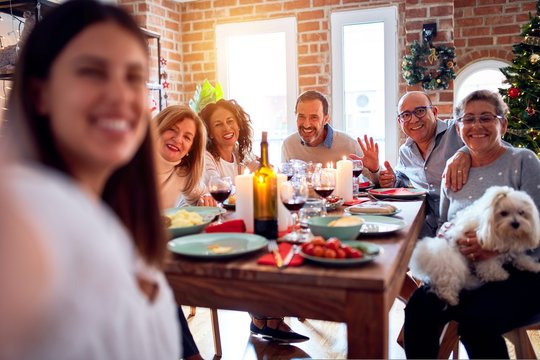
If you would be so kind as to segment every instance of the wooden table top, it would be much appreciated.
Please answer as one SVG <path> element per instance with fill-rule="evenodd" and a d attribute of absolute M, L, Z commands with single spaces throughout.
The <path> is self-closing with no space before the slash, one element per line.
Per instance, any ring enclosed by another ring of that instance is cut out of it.
<path fill-rule="evenodd" d="M 403 219 L 408 224 L 405 228 L 393 233 L 375 236 L 360 236 L 359 240 L 370 241 L 382 247 L 382 253 L 372 262 L 353 267 L 343 268 L 326 267 L 306 261 L 303 265 L 280 270 L 273 266 L 257 265 L 257 259 L 266 253 L 266 249 L 236 258 L 219 260 L 193 259 L 172 254 L 165 264 L 165 272 L 178 304 L 247 311 L 272 316 L 291 316 L 347 323 L 348 358 L 388 358 L 388 313 L 395 298 L 399 295 L 408 267 L 408 263 L 424 220 L 425 206 L 423 201 L 394 202 L 402 211 L 394 217 Z"/>
<path fill-rule="evenodd" d="M 272 266 L 258 265 L 256 262 L 258 258 L 266 253 L 267 249 L 262 249 L 258 252 L 244 255 L 237 258 L 218 260 L 205 260 L 195 259 L 174 255 L 166 263 L 165 273 L 204 276 L 209 276 L 224 280 L 231 279 L 240 280 L 244 279 L 266 281 L 274 283 L 300 283 L 304 285 L 336 287 L 344 287 L 358 289 L 384 290 L 391 283 L 396 272 L 396 259 L 404 257 L 409 258 L 411 248 L 406 240 L 410 232 L 419 229 L 414 222 L 419 212 L 423 212 L 423 201 L 409 201 L 407 202 L 395 202 L 394 204 L 403 210 L 394 218 L 401 218 L 408 224 L 405 228 L 396 232 L 382 235 L 368 236 L 361 235 L 358 240 L 367 241 L 375 243 L 383 249 L 382 253 L 372 262 L 357 267 L 339 268 L 326 267 L 306 261 L 302 266 L 290 267 L 280 270 Z M 423 220 L 423 216 L 416 220 Z"/>

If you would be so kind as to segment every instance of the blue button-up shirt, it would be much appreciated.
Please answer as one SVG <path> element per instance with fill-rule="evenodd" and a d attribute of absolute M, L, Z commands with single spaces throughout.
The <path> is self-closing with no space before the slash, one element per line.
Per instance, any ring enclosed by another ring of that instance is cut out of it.
<path fill-rule="evenodd" d="M 435 139 L 430 145 L 425 159 L 423 158 L 419 149 L 415 142 L 409 137 L 400 148 L 398 164 L 395 169 L 396 175 L 396 187 L 413 187 L 427 191 L 427 197 L 426 220 L 420 236 L 434 236 L 437 228 L 439 216 L 440 193 L 442 178 L 442 174 L 446 165 L 446 161 L 456 153 L 464 144 L 458 134 L 455 126 L 456 122 L 452 120 L 443 121 L 438 119 L 437 124 Z"/>
<path fill-rule="evenodd" d="M 333 137 L 334 131 L 332 127 L 328 124 L 323 125 L 326 129 L 327 133 L 325 138 L 323 142 L 317 146 L 324 146 L 328 149 L 330 149 L 332 145 L 333 141 Z M 305 141 L 301 138 L 300 137 L 301 144 L 305 146 L 309 146 L 309 145 L 305 143 Z"/>

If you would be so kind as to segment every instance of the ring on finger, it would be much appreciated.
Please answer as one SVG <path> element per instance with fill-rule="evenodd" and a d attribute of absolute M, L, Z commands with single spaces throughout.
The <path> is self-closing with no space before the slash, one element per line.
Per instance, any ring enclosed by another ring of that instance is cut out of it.
<path fill-rule="evenodd" d="M 476 260 L 475 259 L 475 256 L 472 252 L 469 256 L 472 261 Z"/>
<path fill-rule="evenodd" d="M 461 174 L 462 172 L 462 170 L 459 170 L 456 172 Z"/>

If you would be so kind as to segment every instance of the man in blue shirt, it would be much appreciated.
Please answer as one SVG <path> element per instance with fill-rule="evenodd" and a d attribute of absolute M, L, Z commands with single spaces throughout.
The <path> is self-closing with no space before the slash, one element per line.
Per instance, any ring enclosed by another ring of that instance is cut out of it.
<path fill-rule="evenodd" d="M 468 172 L 470 165 L 470 157 L 467 152 L 458 152 L 464 145 L 457 132 L 454 120 L 443 121 L 437 118 L 438 110 L 433 104 L 426 93 L 419 91 L 415 91 L 404 94 L 398 104 L 398 115 L 397 119 L 403 131 L 408 137 L 405 142 L 400 148 L 398 163 L 395 170 L 385 161 L 385 170 L 380 171 L 379 180 L 382 187 L 412 187 L 425 190 L 427 195 L 426 221 L 419 236 L 434 236 L 438 226 L 440 195 L 442 179 L 446 174 L 446 187 L 451 184 L 453 190 L 459 190 L 467 180 Z M 445 175 L 444 172 L 447 162 L 451 163 Z"/>

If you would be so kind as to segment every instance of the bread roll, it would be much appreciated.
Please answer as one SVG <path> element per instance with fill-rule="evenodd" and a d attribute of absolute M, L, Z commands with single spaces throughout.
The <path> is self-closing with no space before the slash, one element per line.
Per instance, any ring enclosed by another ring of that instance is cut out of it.
<path fill-rule="evenodd" d="M 348 209 L 350 213 L 361 214 L 377 213 L 386 214 L 392 214 L 398 209 L 391 204 L 381 203 L 365 203 L 363 204 L 351 207 Z"/>

